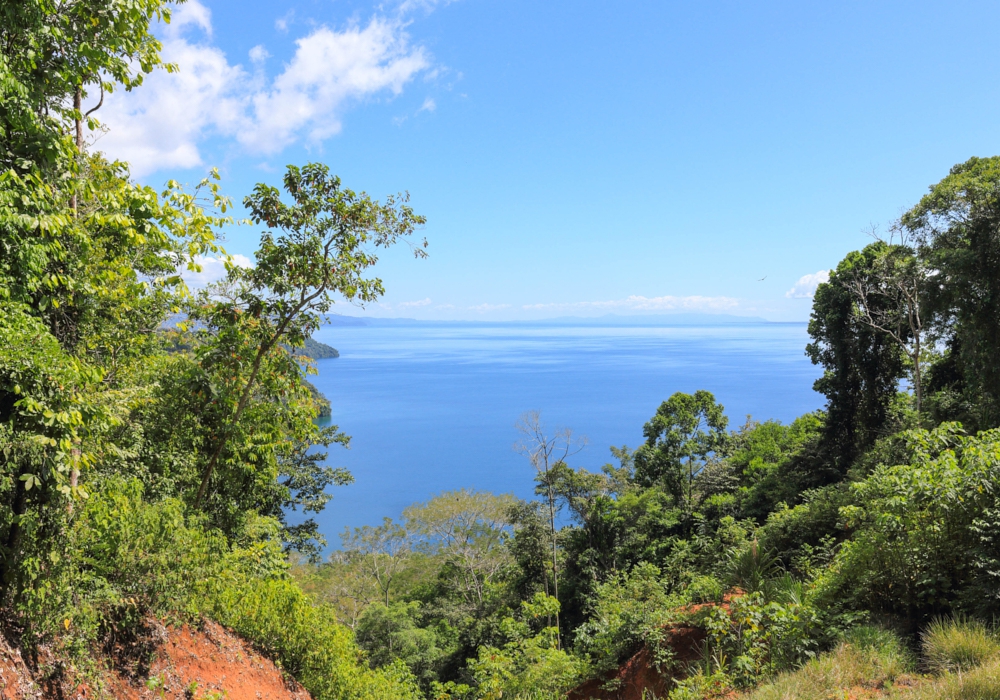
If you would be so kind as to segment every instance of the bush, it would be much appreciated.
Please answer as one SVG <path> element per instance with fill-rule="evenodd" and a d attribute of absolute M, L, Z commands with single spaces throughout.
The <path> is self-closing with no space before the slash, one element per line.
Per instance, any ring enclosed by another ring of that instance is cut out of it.
<path fill-rule="evenodd" d="M 1000 539 L 996 539 L 998 498 L 996 455 L 1000 447 L 1000 430 L 985 431 L 974 437 L 963 436 L 960 426 L 945 424 L 932 431 L 910 431 L 905 435 L 912 452 L 912 464 L 879 467 L 866 479 L 853 485 L 855 504 L 840 509 L 845 526 L 853 530 L 853 537 L 842 545 L 830 566 L 817 578 L 817 587 L 825 604 L 900 615 L 919 620 L 965 608 L 987 615 L 1000 611 L 996 582 L 1000 567 Z"/>
<path fill-rule="evenodd" d="M 783 603 L 766 601 L 761 592 L 732 597 L 727 607 L 717 606 L 704 609 L 694 615 L 696 624 L 708 632 L 709 652 L 717 661 L 716 670 L 726 673 L 737 687 L 750 687 L 764 677 L 792 667 L 813 656 L 821 630 L 817 613 L 810 605 L 794 602 Z"/>
<path fill-rule="evenodd" d="M 921 636 L 921 644 L 924 657 L 928 667 L 933 671 L 938 673 L 966 671 L 979 666 L 1000 653 L 1000 645 L 992 632 L 982 623 L 976 620 L 959 618 L 948 620 L 938 618 L 933 620 Z"/>
<path fill-rule="evenodd" d="M 479 648 L 478 659 L 469 659 L 469 668 L 476 682 L 476 697 L 485 700 L 499 700 L 503 698 L 530 700 L 558 700 L 565 697 L 565 693 L 588 674 L 589 668 L 585 661 L 559 648 L 556 627 L 545 627 L 533 635 L 532 626 L 559 613 L 559 602 L 554 598 L 538 592 L 531 601 L 522 601 L 520 618 L 508 617 L 501 622 L 501 631 L 509 641 L 502 648 L 483 646 Z"/>
<path fill-rule="evenodd" d="M 574 648 L 579 653 L 588 657 L 602 670 L 612 668 L 635 652 L 651 633 L 680 618 L 676 608 L 687 600 L 668 593 L 668 586 L 657 567 L 648 563 L 642 563 L 629 572 L 610 577 L 608 581 L 597 586 L 587 621 L 577 629 Z M 711 588 L 702 582 L 701 588 Z"/>

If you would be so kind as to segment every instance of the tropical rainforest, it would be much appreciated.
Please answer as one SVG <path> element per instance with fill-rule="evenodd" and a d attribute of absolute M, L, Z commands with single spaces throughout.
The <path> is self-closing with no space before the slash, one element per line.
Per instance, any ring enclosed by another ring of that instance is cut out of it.
<path fill-rule="evenodd" d="M 663 680 L 648 696 L 793 698 L 868 697 L 1000 698 L 1000 646 L 992 625 L 1000 607 L 1000 158 L 972 158 L 958 165 L 864 249 L 848 254 L 815 293 L 806 352 L 823 373 L 815 386 L 826 406 L 788 424 L 750 419 L 735 426 L 709 391 L 668 396 L 643 427 L 643 445 L 613 448 L 600 473 L 573 467 L 577 444 L 569 431 L 548 432 L 536 412 L 521 417 L 522 453 L 535 472 L 537 501 L 458 488 L 408 507 L 400 520 L 345 531 L 333 555 L 313 517 L 352 475 L 326 465 L 327 450 L 350 442 L 337 427 L 319 427 L 324 400 L 310 384 L 312 337 L 335 301 L 372 302 L 384 292 L 372 269 L 383 249 L 400 244 L 423 257 L 422 224 L 404 193 L 379 200 L 348 188 L 324 165 L 289 166 L 278 187 L 261 183 L 242 200 L 250 220 L 235 222 L 215 171 L 195 187 L 142 185 L 92 146 L 105 93 L 139 89 L 151 70 L 168 70 L 150 26 L 171 13 L 165 0 L 4 0 L 0 5 L 0 629 L 49 680 L 102 693 L 101 670 L 109 648 L 142 642 L 153 620 L 192 625 L 214 620 L 250 641 L 318 698 L 497 698 L 615 697 L 618 668 L 640 653 Z M 261 231 L 253 267 L 228 266 L 225 280 L 201 290 L 188 289 L 181 274 L 207 254 L 223 256 L 221 233 L 238 222 Z M 684 656 L 672 641 L 678 628 L 698 630 L 697 654 Z"/>

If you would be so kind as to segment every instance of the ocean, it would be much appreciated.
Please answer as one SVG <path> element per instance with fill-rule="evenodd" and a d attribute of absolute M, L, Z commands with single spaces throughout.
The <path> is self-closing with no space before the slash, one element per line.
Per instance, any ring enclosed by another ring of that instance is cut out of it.
<path fill-rule="evenodd" d="M 338 349 L 341 357 L 317 361 L 318 375 L 310 379 L 331 400 L 331 421 L 352 437 L 350 448 L 330 447 L 329 465 L 348 467 L 356 483 L 333 490 L 334 498 L 316 520 L 334 548 L 344 528 L 380 523 L 385 516 L 397 518 L 406 506 L 444 491 L 465 487 L 530 498 L 533 494 L 533 471 L 527 460 L 513 449 L 519 437 L 514 425 L 523 412 L 537 409 L 548 429 L 569 428 L 589 444 L 571 460 L 571 466 L 595 469 L 612 460 L 608 446 L 640 446 L 643 425 L 672 393 L 708 389 L 725 408 L 732 428 L 742 424 L 749 414 L 756 420 L 776 419 L 785 422 L 822 406 L 822 397 L 811 389 L 820 372 L 803 354 L 808 338 L 805 324 L 764 322 L 666 326 L 580 323 L 384 323 L 324 326 L 313 337 Z"/>

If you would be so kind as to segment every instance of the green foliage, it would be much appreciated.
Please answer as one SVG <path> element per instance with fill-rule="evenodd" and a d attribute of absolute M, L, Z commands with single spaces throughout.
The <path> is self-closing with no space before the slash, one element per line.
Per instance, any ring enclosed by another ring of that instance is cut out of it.
<path fill-rule="evenodd" d="M 557 632 L 554 627 L 545 627 L 533 635 L 531 623 L 546 619 L 551 619 L 558 613 L 559 605 L 555 598 L 539 593 L 532 600 L 522 602 L 520 617 L 506 617 L 501 625 L 504 636 L 509 640 L 502 648 L 487 646 L 480 648 L 478 658 L 469 662 L 469 667 L 477 684 L 477 695 L 484 700 L 498 700 L 503 697 L 540 699 L 547 698 L 555 700 L 581 680 L 586 670 L 586 664 L 571 654 L 559 648 Z"/>
<path fill-rule="evenodd" d="M 812 340 L 806 350 L 812 362 L 823 367 L 824 373 L 813 387 L 827 398 L 826 419 L 823 431 L 823 446 L 827 461 L 813 476 L 812 486 L 820 486 L 842 478 L 854 460 L 879 438 L 889 432 L 890 406 L 897 393 L 898 381 L 905 375 L 904 353 L 889 334 L 864 323 L 858 311 L 858 302 L 849 285 L 858 280 L 868 280 L 874 273 L 886 244 L 877 241 L 859 252 L 852 252 L 832 271 L 829 282 L 820 284 L 815 294 L 809 329 Z M 870 304 L 880 310 L 886 301 L 874 298 Z"/>
<path fill-rule="evenodd" d="M 642 563 L 627 574 L 620 574 L 597 586 L 588 611 L 587 620 L 576 629 L 575 650 L 593 662 L 598 670 L 612 668 L 636 652 L 638 648 L 658 630 L 681 617 L 677 610 L 685 599 L 669 593 L 669 584 L 662 581 L 660 570 L 652 564 Z"/>
<path fill-rule="evenodd" d="M 723 445 L 727 421 L 722 406 L 716 403 L 712 394 L 706 391 L 699 391 L 692 395 L 679 392 L 674 394 L 658 408 L 656 414 L 642 429 L 647 442 L 635 453 L 636 479 L 645 484 L 661 483 L 691 513 L 694 509 L 694 478 L 705 468 L 708 458 Z"/>
<path fill-rule="evenodd" d="M 820 577 L 821 594 L 832 600 L 850 598 L 854 605 L 880 611 L 901 613 L 917 619 L 963 607 L 983 612 L 997 609 L 993 580 L 997 560 L 994 518 L 998 482 L 996 470 L 1000 462 L 1000 434 L 992 430 L 973 437 L 965 437 L 957 426 L 946 424 L 933 431 L 912 431 L 906 435 L 912 452 L 910 464 L 878 467 L 867 479 L 854 485 L 856 504 L 841 509 L 845 524 L 854 531 L 852 538 L 843 544 L 831 565 Z"/>
<path fill-rule="evenodd" d="M 792 668 L 814 655 L 817 647 L 820 619 L 816 609 L 801 600 L 768 601 L 761 592 L 731 597 L 728 606 L 712 606 L 699 613 L 699 622 L 708 633 L 711 656 L 716 660 L 717 669 L 725 673 L 737 687 L 749 687 L 775 672 Z"/>
<path fill-rule="evenodd" d="M 938 618 L 932 621 L 921 635 L 921 648 L 927 666 L 933 671 L 939 673 L 968 671 L 999 655 L 1000 645 L 995 634 L 980 621 L 959 617 L 952 619 Z"/>
<path fill-rule="evenodd" d="M 1000 271 L 995 263 L 1000 255 L 1000 196 L 997 191 L 1000 180 L 1000 157 L 970 159 L 952 168 L 948 176 L 932 187 L 919 203 L 903 215 L 901 222 L 922 244 L 922 255 L 939 278 L 948 280 L 947 284 L 931 286 L 929 300 L 942 335 L 949 338 L 958 363 L 954 368 L 956 377 L 950 388 L 965 400 L 976 423 L 970 429 L 983 429 L 1000 426 L 1000 369 L 995 361 L 995 349 L 1000 341 Z"/>
<path fill-rule="evenodd" d="M 441 667 L 450 650 L 447 629 L 431 627 L 420 627 L 420 602 L 413 601 L 394 603 L 388 607 L 380 603 L 373 603 L 362 614 L 355 629 L 355 636 L 360 647 L 368 653 L 368 660 L 373 668 L 391 667 L 395 661 L 401 661 L 425 689 L 438 678 Z"/>
<path fill-rule="evenodd" d="M 245 584 L 228 586 L 212 592 L 202 604 L 205 614 L 232 628 L 267 652 L 308 689 L 317 700 L 378 699 L 390 697 L 404 700 L 420 696 L 410 672 L 402 663 L 392 664 L 380 671 L 369 670 L 361 663 L 362 657 L 348 630 L 339 624 L 331 608 L 314 605 L 293 582 L 283 579 L 252 579 Z"/>
<path fill-rule="evenodd" d="M 741 516 L 763 522 L 780 502 L 791 503 L 800 497 L 802 477 L 797 471 L 803 450 L 814 445 L 823 430 L 823 416 L 818 413 L 811 413 L 800 417 L 787 426 L 773 420 L 760 423 L 750 420 L 738 430 L 730 434 L 723 449 L 726 463 L 737 483 L 735 491 L 738 511 Z"/>
<path fill-rule="evenodd" d="M 169 3 L 158 0 L 139 0 L 110 4 L 96 0 L 62 6 L 43 0 L 26 0 L 22 2 L 4 3 L 0 9 L 0 39 L 4 48 L 0 69 L 0 87 L 4 109 L 0 111 L 0 167 L 26 169 L 41 165 L 50 167 L 69 151 L 63 137 L 71 123 L 85 120 L 79 103 L 89 86 L 98 86 L 101 96 L 119 86 L 130 89 L 141 84 L 144 76 L 162 63 L 159 53 L 161 45 L 149 30 L 153 19 L 170 20 Z"/>

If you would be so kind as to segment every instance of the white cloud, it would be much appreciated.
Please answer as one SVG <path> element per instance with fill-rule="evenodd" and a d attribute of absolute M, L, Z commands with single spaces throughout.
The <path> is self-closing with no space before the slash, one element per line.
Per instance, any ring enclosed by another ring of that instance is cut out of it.
<path fill-rule="evenodd" d="M 171 75 L 161 70 L 147 77 L 142 86 L 131 93 L 119 91 L 110 95 L 103 110 L 96 114 L 110 129 L 97 143 L 97 147 L 114 157 L 131 162 L 133 174 L 143 175 L 165 167 L 180 168 L 194 167 L 204 164 L 197 143 L 210 130 L 229 132 L 237 130 L 244 117 L 244 97 L 239 93 L 248 76 L 240 66 L 230 66 L 222 51 L 205 43 L 187 40 L 186 28 L 196 27 L 206 34 L 211 30 L 209 10 L 195 0 L 178 7 L 173 20 L 164 33 L 162 54 L 165 61 L 178 64 L 181 69 Z"/>
<path fill-rule="evenodd" d="M 189 287 L 200 288 L 223 279 L 226 275 L 225 262 L 221 258 L 209 256 L 195 256 L 194 262 L 202 268 L 200 272 L 192 271 L 183 266 L 180 270 L 181 277 Z M 243 255 L 236 254 L 229 257 L 230 261 L 237 266 L 249 268 L 254 264 L 251 259 Z"/>
<path fill-rule="evenodd" d="M 733 310 L 741 304 L 738 299 L 721 296 L 714 297 L 700 296 L 671 296 L 647 297 L 639 295 L 632 295 L 624 299 L 604 301 L 558 303 L 546 303 L 525 305 L 521 308 L 532 310 L 579 309 L 606 310 L 651 311 L 670 311 L 674 310 L 697 311 L 716 311 Z"/>
<path fill-rule="evenodd" d="M 421 9 L 428 13 L 440 6 L 446 6 L 457 0 L 402 0 L 398 7 L 398 13 L 402 15 Z"/>
<path fill-rule="evenodd" d="M 252 96 L 253 114 L 252 127 L 239 133 L 239 141 L 261 153 L 274 153 L 302 137 L 316 143 L 339 132 L 341 124 L 338 114 L 348 101 L 387 91 L 397 95 L 413 76 L 431 65 L 423 47 L 411 47 L 401 23 L 376 17 L 365 28 L 353 24 L 340 32 L 322 26 L 298 41 L 295 56 L 271 87 Z"/>
<path fill-rule="evenodd" d="M 266 59 L 270 57 L 269 53 L 263 45 L 257 45 L 249 50 L 249 57 L 252 63 L 257 64 L 263 63 Z"/>
<path fill-rule="evenodd" d="M 281 32 L 287 32 L 290 23 L 294 17 L 294 10 L 291 10 L 281 17 L 276 19 L 274 25 L 277 30 Z"/>
<path fill-rule="evenodd" d="M 484 303 L 479 305 L 471 306 L 468 309 L 479 313 L 484 313 L 499 310 L 510 308 L 511 304 L 494 304 Z"/>
<path fill-rule="evenodd" d="M 433 302 L 430 298 L 425 298 L 425 299 L 416 301 L 402 302 L 396 306 L 401 309 L 410 308 L 417 308 L 427 306 Z"/>
<path fill-rule="evenodd" d="M 424 111 L 432 112 L 436 110 L 436 103 L 434 99 L 430 97 L 427 97 L 421 106 L 417 111 L 418 113 Z"/>
<path fill-rule="evenodd" d="M 274 154 L 296 141 L 319 142 L 341 131 L 340 115 L 350 103 L 384 93 L 399 94 L 407 82 L 430 66 L 430 59 L 423 47 L 411 45 L 403 21 L 375 17 L 366 25 L 352 24 L 339 31 L 322 26 L 297 41 L 295 54 L 279 75 L 269 82 L 262 70 L 267 53 L 263 46 L 255 46 L 249 56 L 257 68 L 253 75 L 240 65 L 231 65 L 223 52 L 207 40 L 211 37 L 211 12 L 198 0 L 192 0 L 178 7 L 172 23 L 162 31 L 163 59 L 178 66 L 178 72 L 156 71 L 134 92 L 119 91 L 110 96 L 99 116 L 110 129 L 96 144 L 111 156 L 131 162 L 133 174 L 140 176 L 164 168 L 190 168 L 204 164 L 199 144 L 208 136 L 232 137 L 254 153 Z"/>
<path fill-rule="evenodd" d="M 828 270 L 821 270 L 815 273 L 802 276 L 795 284 L 785 295 L 788 298 L 812 298 L 819 284 L 828 282 L 830 277 Z"/>
<path fill-rule="evenodd" d="M 212 35 L 211 11 L 198 0 L 192 0 L 189 3 L 179 6 L 173 14 L 171 22 L 165 29 L 165 33 L 169 39 L 179 37 L 183 30 L 190 25 L 195 25 L 208 35 Z"/>

